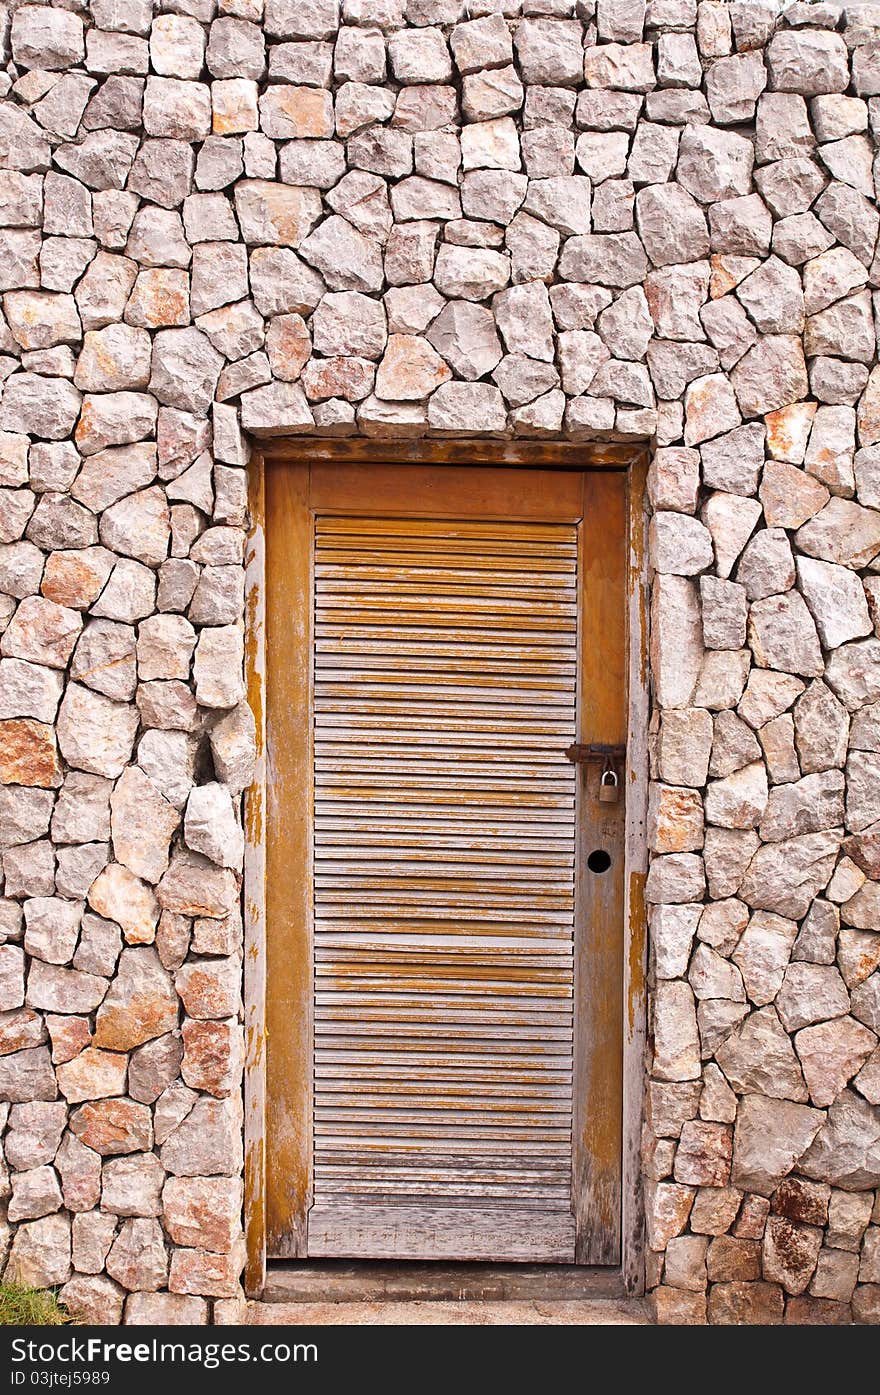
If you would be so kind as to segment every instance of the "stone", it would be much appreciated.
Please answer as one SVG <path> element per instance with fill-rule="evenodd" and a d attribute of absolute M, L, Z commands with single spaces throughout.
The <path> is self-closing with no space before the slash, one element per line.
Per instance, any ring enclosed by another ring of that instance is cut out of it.
<path fill-rule="evenodd" d="M 808 1096 L 803 1077 L 789 1038 L 780 1023 L 778 1015 L 772 1007 L 764 1007 L 747 1016 L 716 1050 L 717 1060 L 729 1082 L 737 1092 L 790 1100 L 800 1103 L 806 1102 Z M 744 962 L 744 974 L 749 982 L 749 964 Z"/>
<path fill-rule="evenodd" d="M 648 830 L 649 843 L 653 851 L 661 853 L 692 851 L 701 847 L 703 840 L 703 812 L 701 799 L 693 790 L 653 784 L 649 795 Z"/>
<path fill-rule="evenodd" d="M 223 785 L 213 783 L 197 787 L 190 792 L 186 808 L 184 831 L 187 844 L 193 851 L 201 853 L 220 865 L 241 868 L 244 844 L 243 833 L 237 821 L 229 794 Z"/>
<path fill-rule="evenodd" d="M 237 1023 L 230 1021 L 194 1021 L 186 1018 L 182 1030 L 184 1052 L 181 1070 L 187 1084 L 218 1097 L 230 1096 L 240 1085 L 244 1058 L 242 1029 Z"/>
<path fill-rule="evenodd" d="M 73 959 L 74 968 L 107 977 L 114 973 L 122 944 L 121 930 L 113 923 L 87 913 L 83 918 L 79 945 Z M 69 1023 L 70 1031 L 64 1033 L 65 1039 L 83 1032 L 83 1024 Z M 77 1050 L 90 1043 L 92 1033 L 88 1031 L 84 1040 L 78 1040 Z M 53 1034 L 53 1060 L 62 1059 Z M 75 1053 L 71 1050 L 67 1060 Z"/>
<path fill-rule="evenodd" d="M 841 1250 L 823 1248 L 819 1254 L 817 1264 L 810 1287 L 810 1293 L 819 1298 L 832 1299 L 844 1303 L 849 1302 L 858 1276 L 858 1263 L 856 1257 Z"/>
<path fill-rule="evenodd" d="M 237 183 L 234 190 L 235 207 L 243 238 L 248 245 L 265 245 L 287 247 L 298 247 L 320 217 L 320 192 L 314 188 L 280 185 L 264 179 L 247 179 Z"/>
<path fill-rule="evenodd" d="M 179 813 L 160 793 L 146 774 L 136 767 L 129 767 L 122 775 L 111 797 L 111 824 L 115 854 L 121 864 L 137 876 L 155 884 L 168 867 L 169 843 L 179 823 Z"/>
<path fill-rule="evenodd" d="M 55 670 L 14 659 L 0 660 L 0 718 L 20 716 L 31 717 L 46 723 L 53 723 L 61 693 L 62 685 L 60 674 Z"/>
<path fill-rule="evenodd" d="M 145 1106 L 124 1098 L 99 1100 L 81 1105 L 70 1117 L 70 1127 L 73 1133 L 84 1145 L 102 1156 L 110 1156 L 148 1150 L 152 1144 L 152 1128 L 150 1112 Z"/>
<path fill-rule="evenodd" d="M 101 777 L 83 772 L 71 771 L 67 775 L 57 800 L 52 819 L 52 836 L 58 843 L 88 841 L 91 837 L 109 838 L 110 832 L 109 815 L 109 798 L 111 783 Z"/>
<path fill-rule="evenodd" d="M 755 601 L 785 592 L 794 585 L 796 578 L 795 565 L 787 535 L 782 528 L 771 528 L 761 530 L 753 536 L 743 551 L 736 570 L 737 581 L 744 586 L 748 600 Z"/>
<path fill-rule="evenodd" d="M 55 1213 L 18 1226 L 14 1236 L 5 1275 L 7 1282 L 16 1282 L 28 1287 L 43 1288 L 65 1283 L 70 1273 L 71 1242 L 69 1217 Z"/>
<path fill-rule="evenodd" d="M 845 91 L 849 81 L 849 68 L 846 48 L 842 38 L 836 34 L 805 30 L 797 32 L 777 33 L 767 47 L 767 60 L 772 87 L 778 91 L 798 92 L 807 97 Z"/>
<path fill-rule="evenodd" d="M 694 1188 L 666 1181 L 646 1187 L 646 1226 L 649 1249 L 662 1251 L 670 1241 L 684 1231 L 694 1199 Z"/>
<path fill-rule="evenodd" d="M 660 979 L 672 979 L 684 976 L 687 970 L 691 947 L 701 908 L 697 905 L 654 906 L 650 912 L 651 944 L 655 971 Z"/>
<path fill-rule="evenodd" d="M 840 933 L 838 949 L 838 965 L 847 987 L 852 989 L 869 977 L 880 964 L 880 937 L 873 933 L 857 929 L 843 928 Z M 848 904 L 844 912 L 848 917 Z"/>
<path fill-rule="evenodd" d="M 654 1000 L 654 1073 L 658 1079 L 670 1081 L 696 1080 L 700 1074 L 700 1056 L 693 993 L 689 985 L 679 980 L 658 982 Z"/>
<path fill-rule="evenodd" d="M 159 1216 L 162 1212 L 162 1189 L 165 1179 L 165 1172 L 154 1153 L 128 1155 L 106 1162 L 102 1169 L 102 1209 L 118 1216 Z"/>
<path fill-rule="evenodd" d="M 831 657 L 827 665 L 825 677 L 831 689 L 850 711 L 856 711 L 866 703 L 872 703 L 880 699 L 880 642 L 869 639 L 842 645 Z"/>
<path fill-rule="evenodd" d="M 63 70 L 69 66 L 75 66 L 84 59 L 83 23 L 79 16 L 67 11 L 44 10 L 34 5 L 25 7 L 14 14 L 11 35 L 12 52 L 15 62 L 25 67 L 49 70 Z"/>
<path fill-rule="evenodd" d="M 865 1023 L 875 1031 L 880 1030 L 880 975 L 874 973 L 866 981 L 853 989 L 851 1001 L 853 1015 Z"/>
<path fill-rule="evenodd" d="M 94 1045 L 116 1051 L 126 1051 L 174 1029 L 177 1024 L 177 997 L 170 978 L 162 967 L 154 950 L 148 947 L 123 949 L 116 976 L 98 1013 L 94 1039 Z"/>
<path fill-rule="evenodd" d="M 436 286 L 442 295 L 455 299 L 483 299 L 507 285 L 510 278 L 510 263 L 506 256 L 496 252 L 479 248 L 449 247 L 443 246 L 438 251 L 433 277 Z"/>
<path fill-rule="evenodd" d="M 802 347 L 799 338 L 784 334 L 767 334 L 761 338 L 731 370 L 731 380 L 739 407 L 744 416 L 759 416 L 786 406 L 807 394 L 808 385 Z"/>
<path fill-rule="evenodd" d="M 755 601 L 750 608 L 748 627 L 748 638 L 756 661 L 760 667 L 776 668 L 810 677 L 821 675 L 824 666 L 814 623 L 811 614 L 799 593 L 791 591 L 781 595 L 776 595 Z"/>
<path fill-rule="evenodd" d="M 849 1016 L 803 1029 L 795 1034 L 795 1044 L 810 1094 L 811 1102 L 821 1107 L 830 1105 L 861 1068 L 875 1048 L 877 1039 L 874 1033 Z"/>
<path fill-rule="evenodd" d="M 206 1325 L 208 1318 L 208 1304 L 204 1299 L 183 1294 L 142 1292 L 129 1294 L 125 1304 L 125 1324 L 137 1326 L 193 1326 Z"/>
<path fill-rule="evenodd" d="M 229 1255 L 216 1255 L 202 1249 L 178 1249 L 173 1252 L 169 1283 L 175 1291 L 206 1293 L 212 1296 L 234 1299 L 241 1292 L 238 1277 L 245 1258 L 244 1240 L 240 1237 Z"/>
<path fill-rule="evenodd" d="M 791 953 L 794 960 L 805 960 L 813 964 L 833 964 L 835 956 L 835 940 L 840 929 L 840 913 L 835 906 L 825 901 L 813 901 Z"/>
<path fill-rule="evenodd" d="M 708 126 L 687 126 L 681 139 L 677 169 L 677 181 L 699 201 L 707 204 L 749 193 L 753 154 L 751 144 L 741 136 L 731 132 L 724 132 Z"/>
<path fill-rule="evenodd" d="M 811 1146 L 798 1162 L 799 1170 L 807 1176 L 829 1181 L 832 1185 L 852 1190 L 875 1186 L 880 1175 L 880 1129 L 875 1108 L 846 1088 L 829 1109 L 827 1119 Z"/>
<path fill-rule="evenodd" d="M 716 298 L 735 288 L 745 277 L 758 268 L 759 261 L 769 253 L 773 232 L 773 218 L 761 195 L 749 194 L 723 199 L 710 205 L 709 209 L 713 270 L 712 294 Z"/>
<path fill-rule="evenodd" d="M 11 1179 L 12 1195 L 8 1205 L 8 1217 L 11 1222 L 35 1219 L 58 1211 L 63 1203 L 55 1169 L 48 1166 L 13 1173 Z"/>
<path fill-rule="evenodd" d="M 88 890 L 88 902 L 98 914 L 119 924 L 130 943 L 148 943 L 154 938 L 158 909 L 152 889 L 129 869 L 117 862 L 103 869 Z"/>
<path fill-rule="evenodd" d="M 664 707 L 686 707 L 692 695 L 699 675 L 703 655 L 701 613 L 698 597 L 693 583 L 683 577 L 659 576 L 654 585 L 651 608 L 651 657 L 657 700 Z"/>
<path fill-rule="evenodd" d="M 822 274 L 816 263 L 821 263 L 824 256 L 833 245 L 833 236 L 812 213 L 800 213 L 781 220 L 774 228 L 772 243 L 773 251 L 793 266 L 804 265 L 804 283 L 805 309 L 808 314 L 837 298 L 833 293 L 820 306 L 813 303 L 814 294 L 819 299 L 823 293 L 821 288 Z M 864 268 L 860 266 L 854 285 L 862 284 L 864 277 Z M 831 255 L 843 253 L 848 259 L 851 255 L 845 249 L 837 248 Z"/>
<path fill-rule="evenodd" d="M 127 1062 L 124 1056 L 87 1047 L 76 1058 L 57 1067 L 56 1074 L 61 1092 L 70 1104 L 124 1094 Z"/>
<path fill-rule="evenodd" d="M 856 569 L 867 565 L 880 549 L 880 527 L 876 520 L 876 513 L 848 500 L 832 497 L 822 509 L 798 529 L 796 543 L 808 556 Z"/>
<path fill-rule="evenodd" d="M 775 787 L 771 792 L 760 830 L 764 842 L 777 842 L 784 838 L 816 832 L 843 821 L 843 801 L 844 779 L 838 770 L 805 776 L 803 779 Z"/>
<path fill-rule="evenodd" d="M 124 1221 L 107 1257 L 106 1272 L 127 1290 L 152 1291 L 161 1288 L 166 1281 L 168 1268 L 168 1261 L 163 1239 L 162 1228 L 157 1220 L 145 1218 L 132 1218 Z"/>
<path fill-rule="evenodd" d="M 745 589 L 740 585 L 708 576 L 701 576 L 700 581 L 704 644 L 711 649 L 739 649 L 745 644 L 747 606 Z"/>
<path fill-rule="evenodd" d="M 178 1073 L 182 1054 L 182 1044 L 176 1036 L 170 1033 L 149 1041 L 134 1051 L 130 1058 L 128 1085 L 129 1094 L 139 1102 L 152 1104 L 175 1079 Z"/>
<path fill-rule="evenodd" d="M 702 519 L 712 535 L 716 562 L 715 571 L 723 579 L 728 579 L 738 557 L 748 540 L 760 515 L 760 509 L 755 500 L 716 490 L 706 501 L 702 510 Z"/>
<path fill-rule="evenodd" d="M 98 1205 L 100 1194 L 101 1159 L 99 1154 L 81 1142 L 72 1133 L 67 1132 L 55 1157 L 55 1166 L 60 1175 L 65 1206 L 75 1212 L 86 1212 Z"/>
<path fill-rule="evenodd" d="M 177 1245 L 201 1247 L 215 1253 L 225 1254 L 232 1249 L 239 1234 L 242 1197 L 242 1184 L 238 1178 L 181 1176 L 168 1178 L 163 1195 L 163 1216 L 171 1238 Z"/>
<path fill-rule="evenodd" d="M 775 257 L 771 257 L 755 271 L 743 279 L 737 288 L 736 295 L 759 331 L 765 334 L 798 334 L 804 329 L 804 314 L 800 275 L 796 270 Z"/>
<path fill-rule="evenodd" d="M 762 1267 L 765 1278 L 781 1284 L 788 1293 L 799 1294 L 804 1292 L 815 1270 L 822 1241 L 822 1229 L 796 1223 L 783 1216 L 771 1215 L 768 1219 L 762 1246 Z"/>
<path fill-rule="evenodd" d="M 776 999 L 778 1011 L 787 1030 L 793 1032 L 812 1023 L 844 1015 L 850 1009 L 849 996 L 840 974 L 835 967 L 795 962 L 786 969 L 783 985 Z"/>
<path fill-rule="evenodd" d="M 242 702 L 219 720 L 210 731 L 210 743 L 215 772 L 231 793 L 237 794 L 247 787 L 251 781 L 256 755 L 254 718 L 248 705 Z"/>
<path fill-rule="evenodd" d="M 233 873 L 228 869 L 219 869 L 199 854 L 179 852 L 173 855 L 169 870 L 162 879 L 157 890 L 158 899 L 164 910 L 190 916 L 205 916 L 221 919 L 227 915 L 237 900 L 237 884 Z"/>
<path fill-rule="evenodd" d="M 110 394 L 86 395 L 75 434 L 76 445 L 84 455 L 90 455 L 107 447 L 141 440 L 150 434 L 155 427 L 158 407 L 154 399 L 146 394 L 127 392 Z"/>
<path fill-rule="evenodd" d="M 78 936 L 82 911 L 81 905 L 55 897 L 33 897 L 24 904 L 25 924 L 24 948 L 28 954 L 50 963 L 65 964 L 72 959 Z M 23 991 L 20 1001 L 5 1003 L 7 1007 L 19 1006 L 23 998 Z"/>
<path fill-rule="evenodd" d="M 705 798 L 705 810 L 707 821 L 725 828 L 748 828 L 756 826 L 761 820 L 767 803 L 768 793 L 766 773 L 762 762 L 756 761 L 736 770 L 725 778 L 710 782 Z"/>
<path fill-rule="evenodd" d="M 154 1114 L 155 1143 L 161 1144 L 187 1115 L 190 1111 L 197 1098 L 196 1094 L 180 1081 L 176 1080 L 163 1091 L 156 1103 Z"/>
<path fill-rule="evenodd" d="M 826 648 L 833 649 L 849 640 L 867 635 L 873 632 L 863 588 L 857 576 L 845 567 L 801 557 L 798 561 L 798 574 L 804 596 L 815 618 L 822 643 Z"/>
<path fill-rule="evenodd" d="M 186 1116 L 168 1136 L 160 1151 L 160 1157 L 165 1170 L 176 1176 L 199 1177 L 224 1175 L 236 1176 L 241 1169 L 242 1151 L 240 1135 L 241 1121 L 241 1105 L 237 1099 L 216 1100 L 199 1098 Z"/>
<path fill-rule="evenodd" d="M 220 626 L 203 629 L 200 633 L 195 652 L 193 671 L 198 702 L 205 706 L 215 708 L 233 708 L 245 697 L 241 673 L 243 650 L 241 634 L 235 626 Z"/>
<path fill-rule="evenodd" d="M 832 873 L 838 845 L 838 836 L 831 833 L 813 833 L 766 845 L 758 850 L 747 867 L 740 889 L 741 898 L 756 909 L 765 909 L 792 919 L 799 919 L 806 914 L 812 900 L 826 885 Z"/>
<path fill-rule="evenodd" d="M 732 1134 L 730 1128 L 724 1124 L 699 1121 L 689 1121 L 684 1124 L 676 1154 L 674 1177 L 677 1182 L 700 1186 L 726 1186 L 729 1177 L 732 1146 Z"/>
<path fill-rule="evenodd" d="M 785 1100 L 772 1100 L 758 1094 L 749 1094 L 742 1097 L 738 1109 L 734 1137 L 731 1180 L 735 1186 L 769 1196 L 811 1144 L 824 1120 L 823 1113 L 805 1105 Z"/>
<path fill-rule="evenodd" d="M 152 369 L 149 385 L 151 391 L 163 404 L 196 413 L 204 413 L 212 399 L 223 360 L 205 335 L 193 327 L 160 330 L 153 339 Z"/>
<path fill-rule="evenodd" d="M 872 1204 L 870 1194 L 832 1189 L 828 1205 L 828 1230 L 825 1242 L 831 1247 L 850 1252 L 858 1252 L 872 1212 Z"/>
<path fill-rule="evenodd" d="M 772 1002 L 779 991 L 797 933 L 797 922 L 763 911 L 758 911 L 752 917 L 732 957 L 741 969 L 750 999 L 760 1006 Z"/>
<path fill-rule="evenodd" d="M 72 1255 L 74 1268 L 80 1273 L 97 1274 L 103 1270 L 105 1260 L 116 1231 L 116 1217 L 96 1211 L 87 1211 L 74 1214 L 72 1225 Z"/>
<path fill-rule="evenodd" d="M 90 1275 L 76 1274 L 63 1285 L 59 1292 L 59 1300 L 76 1321 L 104 1325 L 116 1325 L 122 1321 L 124 1294 L 114 1281 L 101 1275 Z"/>
<path fill-rule="evenodd" d="M 771 461 L 765 464 L 760 491 L 760 496 L 764 509 L 766 521 L 769 527 L 798 528 L 819 512 L 828 501 L 828 490 L 819 482 L 789 464 Z"/>
<path fill-rule="evenodd" d="M 149 46 L 151 63 L 155 72 L 165 75 L 191 79 L 200 77 L 204 62 L 205 50 L 205 33 L 195 18 L 172 13 L 157 16 L 150 27 Z"/>
<path fill-rule="evenodd" d="M 682 447 L 660 447 L 655 452 L 648 471 L 647 488 L 652 506 L 657 510 L 674 510 L 686 513 L 695 513 L 698 500 L 700 477 L 700 455 L 698 451 Z M 561 353 L 564 335 L 560 335 L 559 340 Z"/>
<path fill-rule="evenodd" d="M 672 1288 L 703 1294 L 706 1284 L 706 1251 L 708 1242 L 703 1238 L 696 1236 L 674 1237 L 667 1246 L 665 1254 L 665 1277 Z"/>
<path fill-rule="evenodd" d="M 649 548 L 652 566 L 659 572 L 681 575 L 689 575 L 697 572 L 712 564 L 713 553 L 711 537 L 707 529 L 696 519 L 684 514 L 669 512 L 661 512 L 654 515 L 650 525 Z"/>

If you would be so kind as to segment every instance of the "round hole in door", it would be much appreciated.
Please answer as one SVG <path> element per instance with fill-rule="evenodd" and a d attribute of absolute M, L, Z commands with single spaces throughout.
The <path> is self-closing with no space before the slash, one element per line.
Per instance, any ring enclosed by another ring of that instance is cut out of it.
<path fill-rule="evenodd" d="M 606 872 L 611 864 L 611 859 L 609 854 L 603 849 L 595 849 L 588 856 L 587 861 L 587 865 L 590 871 L 594 873 L 599 874 Z"/>

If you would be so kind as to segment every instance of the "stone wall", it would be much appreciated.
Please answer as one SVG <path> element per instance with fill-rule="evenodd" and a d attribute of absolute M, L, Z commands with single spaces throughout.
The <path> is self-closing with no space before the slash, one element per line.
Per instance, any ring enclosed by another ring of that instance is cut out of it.
<path fill-rule="evenodd" d="M 2 6 L 0 94 L 0 844 L 0 1120 L 4 1125 L 7 1274 L 61 1288 L 70 1305 L 101 1321 L 205 1320 L 234 1314 L 241 1264 L 240 798 L 253 768 L 253 730 L 241 680 L 248 434 L 653 439 L 652 518 L 651 1066 L 646 1109 L 647 1278 L 661 1322 L 880 1321 L 880 567 L 880 372 L 877 368 L 874 141 L 880 126 L 880 4 L 794 4 L 783 18 L 764 0 L 453 0 L 70 0 L 17 5 Z"/>

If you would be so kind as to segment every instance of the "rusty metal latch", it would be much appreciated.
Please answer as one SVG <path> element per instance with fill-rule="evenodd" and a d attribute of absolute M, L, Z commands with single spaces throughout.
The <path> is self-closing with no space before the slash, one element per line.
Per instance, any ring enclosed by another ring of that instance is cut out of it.
<path fill-rule="evenodd" d="M 581 744 L 575 743 L 568 747 L 563 754 L 573 763 L 580 764 L 596 761 L 608 764 L 621 763 L 625 761 L 627 748 L 625 744 L 609 744 L 597 743 Z"/>

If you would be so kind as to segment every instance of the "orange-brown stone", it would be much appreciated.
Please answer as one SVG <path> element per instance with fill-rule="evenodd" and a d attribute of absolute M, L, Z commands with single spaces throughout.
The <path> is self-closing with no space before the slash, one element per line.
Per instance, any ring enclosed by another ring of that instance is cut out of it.
<path fill-rule="evenodd" d="M 52 552 L 48 556 L 41 586 L 42 595 L 55 603 L 76 609 L 87 609 L 101 592 L 112 567 L 112 557 L 101 548 Z"/>
<path fill-rule="evenodd" d="M 148 1106 L 123 1098 L 116 1098 L 87 1103 L 76 1110 L 71 1117 L 70 1128 L 82 1143 L 102 1156 L 109 1156 L 150 1150 L 153 1140 L 151 1112 Z"/>
<path fill-rule="evenodd" d="M 817 403 L 800 402 L 783 407 L 767 414 L 765 418 L 767 431 L 766 442 L 768 454 L 775 459 L 796 463 L 803 460 L 811 425 L 817 409 Z"/>
<path fill-rule="evenodd" d="M 182 1027 L 184 1052 L 181 1072 L 185 1083 L 194 1089 L 202 1090 L 217 1097 L 226 1097 L 238 1086 L 241 1076 L 243 1050 L 241 1029 L 236 1022 L 227 1020 L 213 1020 L 205 1021 L 187 1018 Z"/>
<path fill-rule="evenodd" d="M 29 1008 L 25 1007 L 3 1014 L 0 1020 L 0 1057 L 41 1045 L 45 1036 L 45 1031 L 42 1016 Z"/>
<path fill-rule="evenodd" d="M 242 1199 L 242 1184 L 240 1178 L 195 1176 L 191 1177 L 171 1177 L 165 1184 L 162 1197 L 164 1226 L 177 1245 L 202 1248 L 217 1254 L 229 1254 L 239 1236 Z"/>
<path fill-rule="evenodd" d="M 270 322 L 266 339 L 266 348 L 274 376 L 285 381 L 294 381 L 298 379 L 311 354 L 311 338 L 304 320 L 297 312 L 277 316 Z"/>
<path fill-rule="evenodd" d="M 61 1064 L 72 1060 L 91 1043 L 91 1031 L 87 1017 L 69 1015 L 47 1014 L 46 1023 L 52 1045 L 52 1059 L 55 1064 Z"/>
<path fill-rule="evenodd" d="M 114 1051 L 128 1051 L 177 1027 L 178 1003 L 170 977 L 162 966 L 154 949 L 150 947 L 124 949 L 119 961 L 118 972 L 97 1015 L 94 1044 Z"/>
<path fill-rule="evenodd" d="M 759 1282 L 737 1281 L 715 1284 L 710 1289 L 708 1312 L 709 1322 L 714 1325 L 779 1325 L 783 1319 L 783 1290 L 778 1284 Z"/>
<path fill-rule="evenodd" d="M 56 745 L 54 729 L 50 726 L 32 719 L 8 719 L 0 721 L 0 784 L 12 784 L 53 789 L 62 783 L 62 776 Z"/>

